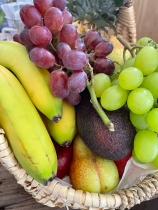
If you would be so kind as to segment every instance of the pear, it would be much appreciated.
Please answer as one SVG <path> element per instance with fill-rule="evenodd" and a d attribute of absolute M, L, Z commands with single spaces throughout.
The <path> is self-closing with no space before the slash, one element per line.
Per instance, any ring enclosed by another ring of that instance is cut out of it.
<path fill-rule="evenodd" d="M 117 186 L 119 182 L 119 177 L 118 170 L 114 162 L 114 161 L 103 158 L 97 155 L 91 151 L 90 150 L 84 143 L 79 134 L 74 138 L 73 143 L 73 151 L 69 174 L 71 184 L 75 190 L 79 190 L 86 191 L 92 193 L 106 193 L 111 191 L 115 189 Z"/>

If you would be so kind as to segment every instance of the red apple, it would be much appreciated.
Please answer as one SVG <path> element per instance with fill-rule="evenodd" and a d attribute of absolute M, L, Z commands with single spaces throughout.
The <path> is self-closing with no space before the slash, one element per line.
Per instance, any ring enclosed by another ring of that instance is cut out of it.
<path fill-rule="evenodd" d="M 67 147 L 62 147 L 58 148 L 57 152 L 58 166 L 57 170 L 57 174 L 56 176 L 61 179 L 65 177 L 67 175 L 68 175 L 71 162 L 72 156 L 72 147 L 71 145 Z"/>
<path fill-rule="evenodd" d="M 116 161 L 114 161 L 118 169 L 120 179 L 121 178 L 122 178 L 126 164 L 132 155 L 132 150 L 131 152 L 121 159 Z"/>

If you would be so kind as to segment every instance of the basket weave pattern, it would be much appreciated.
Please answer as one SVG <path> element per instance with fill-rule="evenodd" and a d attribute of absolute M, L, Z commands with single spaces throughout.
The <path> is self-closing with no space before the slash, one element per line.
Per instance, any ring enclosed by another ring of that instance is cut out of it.
<path fill-rule="evenodd" d="M 125 40 L 126 40 L 131 43 L 135 43 L 136 41 L 136 29 L 135 16 L 133 4 L 132 0 L 129 0 L 125 5 L 119 8 L 119 12 L 117 17 L 116 30 L 117 34 L 121 34 Z"/>
<path fill-rule="evenodd" d="M 13 174 L 18 184 L 22 185 L 27 192 L 32 195 L 35 200 L 40 203 L 47 206 L 52 207 L 58 206 L 59 207 L 70 207 L 74 209 L 107 209 L 111 210 L 118 209 L 123 210 L 127 208 L 130 208 L 137 204 L 140 204 L 142 201 L 149 200 L 154 196 L 158 194 L 158 173 L 153 174 L 148 176 L 139 184 L 133 186 L 127 189 L 122 189 L 112 194 L 102 194 L 92 193 L 86 192 L 86 193 L 81 190 L 75 190 L 72 188 L 67 186 L 63 186 L 59 181 L 54 180 L 47 185 L 49 186 L 44 186 L 39 183 L 26 173 L 26 171 L 20 166 L 15 157 L 11 149 L 5 136 L 4 130 L 0 128 L 0 161 L 3 166 L 12 174 Z"/>
<path fill-rule="evenodd" d="M 129 209 L 135 205 L 139 204 L 143 201 L 148 200 L 158 195 L 158 173 L 152 174 L 147 176 L 142 182 L 127 189 L 121 189 L 114 193 L 110 194 L 100 194 L 94 193 L 84 192 L 80 190 L 75 190 L 68 186 L 63 186 L 59 181 L 55 180 L 47 184 L 49 186 L 44 186 L 36 181 L 30 176 L 26 172 L 19 164 L 16 159 L 5 137 L 5 133 L 3 129 L 0 129 L 0 161 L 3 166 L 12 174 L 13 174 L 18 184 L 22 185 L 27 192 L 32 195 L 35 200 L 40 203 L 47 206 L 52 207 L 58 206 L 59 207 L 70 207 L 74 209 L 107 209 L 112 210 L 116 209 L 123 210 L 127 208 Z M 118 19 L 116 25 L 117 34 L 122 34 L 123 38 L 130 42 L 136 42 L 136 28 L 133 4 L 131 0 L 130 0 L 124 6 L 119 8 Z"/>

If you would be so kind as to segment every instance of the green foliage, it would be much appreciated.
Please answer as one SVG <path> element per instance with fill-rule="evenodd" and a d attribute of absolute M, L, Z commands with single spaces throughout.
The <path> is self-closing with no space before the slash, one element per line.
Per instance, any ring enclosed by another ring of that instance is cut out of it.
<path fill-rule="evenodd" d="M 86 20 L 89 22 L 94 24 L 96 28 L 102 28 L 109 27 L 113 27 L 117 18 L 118 7 L 119 7 L 125 4 L 128 0 L 67 0 L 67 7 L 68 9 L 72 14 L 75 18 L 75 20 Z"/>
<path fill-rule="evenodd" d="M 114 0 L 115 5 L 118 7 L 122 6 L 123 5 L 128 1 L 126 0 Z"/>

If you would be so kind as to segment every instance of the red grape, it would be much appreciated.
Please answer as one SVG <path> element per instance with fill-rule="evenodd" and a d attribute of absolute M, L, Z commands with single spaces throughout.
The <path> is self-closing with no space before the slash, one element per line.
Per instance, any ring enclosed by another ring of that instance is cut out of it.
<path fill-rule="evenodd" d="M 108 75 L 110 75 L 114 72 L 115 66 L 113 62 L 109 59 L 105 58 L 97 58 L 94 63 L 94 69 L 95 73 L 104 73 Z"/>
<path fill-rule="evenodd" d="M 88 78 L 87 79 L 87 75 L 84 71 L 80 70 L 82 71 L 78 70 L 80 71 L 76 71 L 71 74 L 68 80 L 68 87 L 69 91 L 77 93 L 81 93 L 86 87 Z"/>
<path fill-rule="evenodd" d="M 79 36 L 78 36 L 75 42 L 82 42 L 83 41 L 81 37 Z"/>
<path fill-rule="evenodd" d="M 19 37 L 22 43 L 25 44 L 33 44 L 33 43 L 30 39 L 29 33 L 30 29 L 25 29 L 21 30 L 21 31 L 19 35 Z"/>
<path fill-rule="evenodd" d="M 97 57 L 103 58 L 104 57 L 108 55 L 112 52 L 113 48 L 113 44 L 109 41 L 103 41 L 101 42 L 96 46 L 94 50 Z"/>
<path fill-rule="evenodd" d="M 71 92 L 71 90 L 68 95 L 65 99 L 68 103 L 74 106 L 80 103 L 81 99 L 81 97 L 80 93 Z"/>
<path fill-rule="evenodd" d="M 26 28 L 30 28 L 35 25 L 43 25 L 43 21 L 42 17 L 40 13 L 34 6 L 29 4 L 26 4 L 22 6 L 20 10 L 20 15 L 22 22 L 28 27 Z"/>
<path fill-rule="evenodd" d="M 48 9 L 53 6 L 53 4 L 52 0 L 33 0 L 34 5 L 41 14 L 43 16 Z"/>
<path fill-rule="evenodd" d="M 51 48 L 47 46 L 46 49 L 53 53 L 53 54 L 55 58 L 55 63 L 52 67 L 48 69 L 50 73 L 51 72 L 55 70 L 59 70 L 61 65 L 61 69 L 63 66 L 62 60 L 58 57 L 57 53 L 51 51 L 50 49 Z"/>
<path fill-rule="evenodd" d="M 94 53 L 90 53 L 92 54 L 89 54 L 89 64 L 93 67 L 94 67 L 94 63 L 97 58 L 95 54 Z"/>
<path fill-rule="evenodd" d="M 44 17 L 44 22 L 46 27 L 50 30 L 53 35 L 57 35 L 61 30 L 63 26 L 63 18 L 61 10 L 55 7 L 52 7 L 50 8 L 45 12 Z"/>
<path fill-rule="evenodd" d="M 92 41 L 93 41 L 99 37 L 99 35 L 97 31 L 95 30 L 91 30 L 89 31 L 85 34 L 84 41 L 85 44 L 87 48 L 88 49 Z"/>
<path fill-rule="evenodd" d="M 65 9 L 66 5 L 66 0 L 53 0 L 53 6 L 58 8 L 62 11 Z"/>
<path fill-rule="evenodd" d="M 65 11 L 62 11 L 64 23 L 64 25 L 67 24 L 72 24 L 73 20 L 73 16 L 72 15 L 68 10 L 63 10 Z"/>
<path fill-rule="evenodd" d="M 68 96 L 69 92 L 67 84 L 68 79 L 68 75 L 62 70 L 55 70 L 51 72 L 50 79 L 50 87 L 52 92 L 56 97 L 60 98 L 64 98 Z"/>
<path fill-rule="evenodd" d="M 53 66 L 55 62 L 55 58 L 53 54 L 51 52 L 44 48 L 38 47 L 36 47 L 32 49 L 29 53 L 30 59 L 38 66 L 42 68 L 47 68 L 47 69 L 52 67 Z"/>
<path fill-rule="evenodd" d="M 26 48 L 29 53 L 33 48 L 38 47 L 35 45 L 25 45 Z"/>
<path fill-rule="evenodd" d="M 97 45 L 101 42 L 105 40 L 100 36 L 97 37 L 97 38 L 93 40 L 90 44 L 90 47 L 93 51 Z"/>
<path fill-rule="evenodd" d="M 75 49 L 79 51 L 85 52 L 86 51 L 86 47 L 83 41 L 81 39 L 81 42 L 78 38 L 75 43 Z"/>
<path fill-rule="evenodd" d="M 58 66 L 63 66 L 62 60 L 61 60 L 57 54 L 58 53 L 53 52 L 54 57 L 55 55 L 56 64 L 60 65 Z"/>
<path fill-rule="evenodd" d="M 68 44 L 71 48 L 74 48 L 75 46 L 75 41 L 77 40 L 78 36 L 77 30 L 76 30 L 75 26 L 74 26 L 71 24 L 66 24 L 66 26 L 65 24 L 60 32 L 60 42 L 64 42 Z"/>
<path fill-rule="evenodd" d="M 29 51 L 35 47 L 37 46 L 30 40 L 30 38 L 29 33 L 30 29 L 24 29 L 20 32 L 19 37 L 21 41 L 25 46 L 27 50 L 28 51 Z"/>
<path fill-rule="evenodd" d="M 14 34 L 13 37 L 13 41 L 17 42 L 21 44 L 23 44 L 21 40 L 20 39 L 20 34 Z"/>
<path fill-rule="evenodd" d="M 62 59 L 62 61 L 64 65 L 67 69 L 73 70 L 77 70 L 82 69 L 87 66 L 88 62 L 88 58 L 86 54 L 83 52 L 75 50 L 70 50 L 72 51 L 67 51 L 69 52 L 65 53 Z"/>
<path fill-rule="evenodd" d="M 65 53 L 71 50 L 70 46 L 66 43 L 62 42 L 60 42 L 57 46 L 56 48 L 57 54 L 60 59 L 62 59 Z"/>
<path fill-rule="evenodd" d="M 42 47 L 47 45 L 51 43 L 52 39 L 52 35 L 49 29 L 45 26 L 40 26 L 36 25 L 32 27 L 29 32 L 29 35 L 32 42 L 39 47 Z"/>

